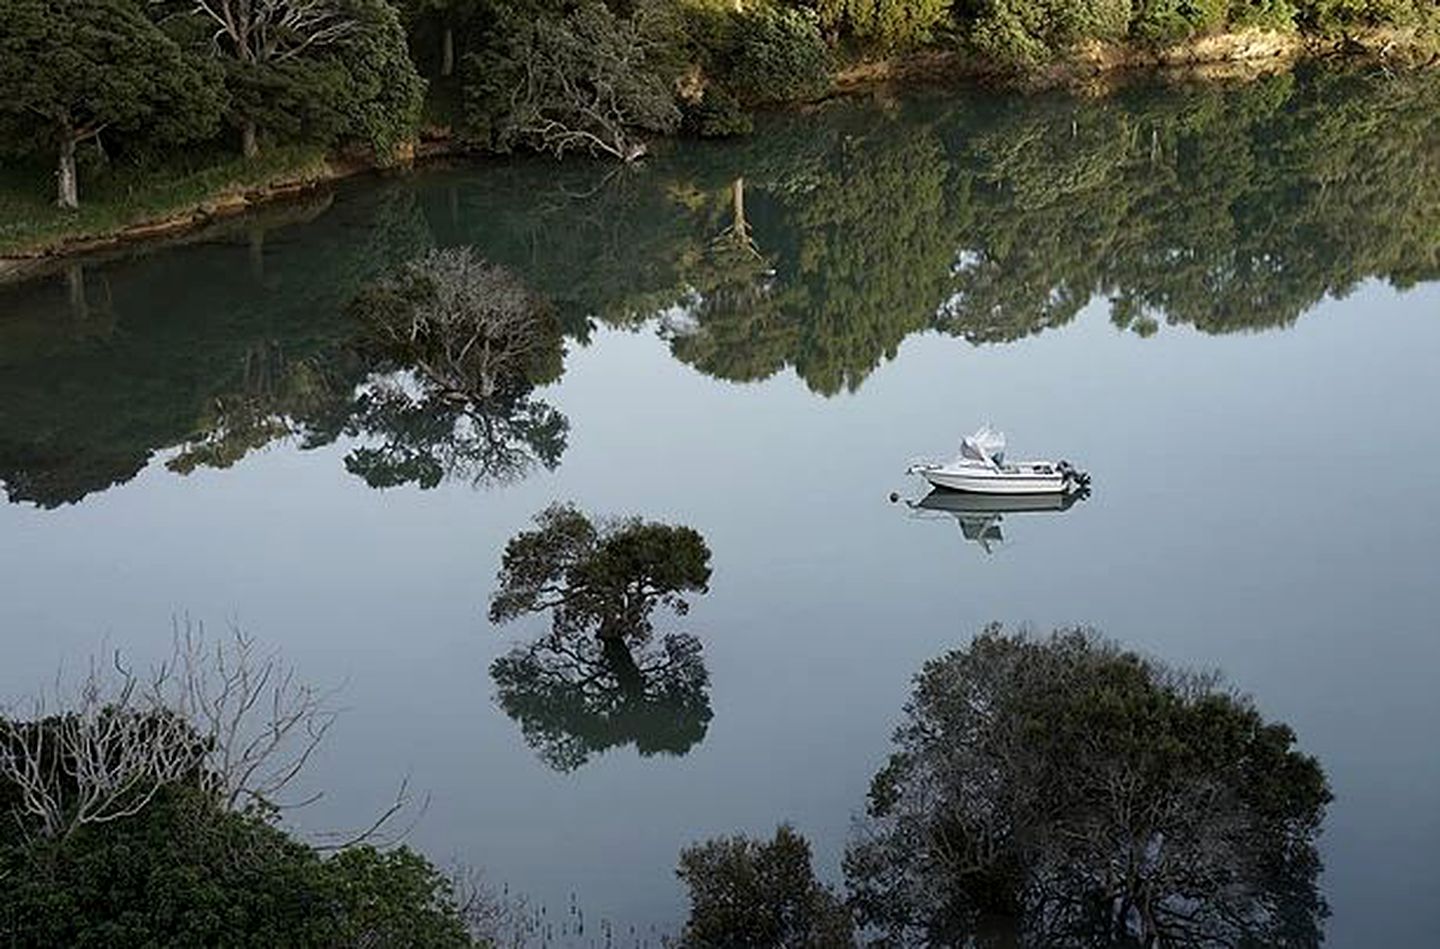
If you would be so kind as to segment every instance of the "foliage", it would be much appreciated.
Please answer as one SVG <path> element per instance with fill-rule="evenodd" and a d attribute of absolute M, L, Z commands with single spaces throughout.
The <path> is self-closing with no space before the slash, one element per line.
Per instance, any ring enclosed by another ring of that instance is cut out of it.
<path fill-rule="evenodd" d="M 623 16 L 597 0 L 588 0 L 563 13 L 520 10 L 505 18 L 494 48 L 467 57 L 467 119 L 472 133 L 501 151 L 519 144 L 560 156 L 572 150 L 630 161 L 644 155 L 643 134 L 675 131 L 681 118 L 672 87 L 678 68 L 680 25 L 674 11 L 657 0 L 640 0 Z"/>
<path fill-rule="evenodd" d="M 258 816 L 226 812 L 200 791 L 180 786 L 170 788 L 136 816 L 89 828 L 63 841 L 0 838 L 0 937 L 17 946 L 201 945 L 331 947 L 360 945 L 455 947 L 471 945 L 446 880 L 423 858 L 405 848 L 383 853 L 367 847 L 347 849 L 327 859 Z"/>
<path fill-rule="evenodd" d="M 1296 0 L 1299 9 L 1298 20 L 1302 27 L 1325 34 L 1376 26 L 1440 28 L 1440 8 L 1428 0 Z"/>
<path fill-rule="evenodd" d="M 1125 37 L 1129 24 L 1131 0 L 957 0 L 957 17 L 964 26 L 968 40 L 977 50 L 998 60 L 1030 65 L 1039 64 L 1064 52 L 1083 39 L 1116 40 Z"/>
<path fill-rule="evenodd" d="M 788 825 L 780 825 L 771 841 L 753 840 L 742 836 L 712 839 L 682 850 L 677 876 L 688 886 L 691 906 L 689 919 L 678 945 L 686 949 L 729 949 L 740 946 L 769 946 L 793 949 L 839 949 L 856 945 L 849 911 L 831 889 L 814 879 L 809 843 Z"/>
<path fill-rule="evenodd" d="M 1214 31 L 1225 26 L 1232 0 L 1134 0 L 1134 9 L 1130 25 L 1130 35 L 1138 40 L 1162 45 L 1178 42 L 1195 35 Z"/>
<path fill-rule="evenodd" d="M 570 771 L 609 747 L 634 742 L 641 754 L 683 754 L 704 737 L 709 719 L 708 677 L 698 639 L 688 634 L 665 634 L 658 647 L 651 645 L 653 610 L 662 605 L 682 616 L 689 610 L 684 594 L 707 592 L 710 550 L 695 530 L 632 518 L 598 525 L 572 506 L 555 504 L 536 515 L 534 530 L 520 532 L 507 543 L 489 613 L 492 622 L 504 623 L 526 613 L 550 611 L 552 631 L 529 647 L 519 647 L 490 667 L 502 708 L 520 723 L 526 739 L 553 768 Z"/>
<path fill-rule="evenodd" d="M 735 96 L 719 85 L 711 85 L 705 89 L 698 101 L 683 104 L 682 130 L 692 135 L 704 138 L 720 138 L 748 134 L 753 130 L 753 121 Z"/>
<path fill-rule="evenodd" d="M 817 0 L 815 7 L 825 31 L 854 38 L 865 46 L 888 50 L 917 46 L 932 39 L 937 29 L 949 19 L 952 6 L 950 0 Z"/>
<path fill-rule="evenodd" d="M 489 613 L 492 622 L 505 623 L 525 613 L 551 611 L 554 634 L 562 636 L 592 631 L 600 638 L 645 642 L 653 630 L 651 615 L 661 605 L 682 616 L 690 609 L 685 593 L 706 594 L 711 573 L 709 549 L 700 533 L 691 528 L 629 518 L 598 525 L 572 505 L 555 504 L 535 516 L 535 529 L 519 533 L 507 543 Z"/>
<path fill-rule="evenodd" d="M 254 652 L 250 640 L 237 632 L 234 645 L 210 644 L 187 629 L 170 660 L 143 676 L 115 657 L 112 672 L 93 666 L 72 697 L 58 693 L 52 710 L 30 720 L 0 719 L 0 940 L 15 946 L 93 946 L 192 945 L 334 947 L 363 945 L 457 947 L 473 945 L 450 883 L 427 860 L 404 848 L 383 853 L 357 842 L 328 855 L 286 834 L 276 822 L 280 806 L 273 797 L 300 773 L 333 718 L 273 655 Z"/>
<path fill-rule="evenodd" d="M 762 5 L 736 15 L 738 22 L 733 41 L 733 50 L 722 67 L 725 80 L 743 101 L 758 104 L 802 101 L 818 97 L 830 88 L 831 56 L 820 35 L 817 17 L 807 10 L 781 6 Z"/>
<path fill-rule="evenodd" d="M 41 151 L 60 158 L 61 204 L 74 208 L 74 146 L 102 135 L 126 134 L 170 147 L 206 137 L 216 130 L 223 97 L 216 72 L 198 57 L 191 56 L 147 17 L 144 5 L 132 0 L 91 0 L 82 4 L 49 0 L 3 0 L 0 19 L 0 150 Z"/>
<path fill-rule="evenodd" d="M 1319 864 L 1315 843 L 1330 794 L 1318 763 L 1295 750 L 1290 728 L 1266 722 L 1248 701 L 1221 689 L 1215 677 L 1187 674 L 1138 657 L 1083 631 L 1061 631 L 1041 640 L 991 627 L 967 647 L 926 663 L 895 736 L 896 752 L 873 780 L 865 822 L 846 854 L 846 873 L 860 921 L 908 944 L 956 944 L 986 913 L 1016 914 L 1024 943 L 1136 943 L 1315 944 L 1326 908 L 1315 887 Z"/>
<path fill-rule="evenodd" d="M 367 144 L 383 165 L 396 159 L 405 145 L 413 141 L 418 130 L 426 87 L 408 55 L 405 33 L 395 9 L 384 0 L 347 0 L 347 11 L 357 25 L 355 31 L 343 38 L 337 47 L 337 58 L 344 64 L 347 82 L 338 102 L 338 109 L 344 116 L 343 130 L 346 137 Z"/>

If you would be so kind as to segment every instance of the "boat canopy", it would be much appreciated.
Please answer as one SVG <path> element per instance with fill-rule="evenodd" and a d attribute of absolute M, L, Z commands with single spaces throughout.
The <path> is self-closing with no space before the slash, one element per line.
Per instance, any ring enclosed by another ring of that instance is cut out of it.
<path fill-rule="evenodd" d="M 1006 441 L 1003 433 L 997 432 L 985 424 L 972 435 L 963 439 L 961 446 L 961 457 L 981 462 L 997 469 L 1003 464 Z"/>

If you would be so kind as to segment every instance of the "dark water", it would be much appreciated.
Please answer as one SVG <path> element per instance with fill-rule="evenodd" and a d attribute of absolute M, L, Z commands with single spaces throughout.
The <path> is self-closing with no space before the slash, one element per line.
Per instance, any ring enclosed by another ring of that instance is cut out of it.
<path fill-rule="evenodd" d="M 406 773 L 431 799 L 410 840 L 441 862 L 462 859 L 563 916 L 572 901 L 651 940 L 681 918 L 676 853 L 695 839 L 792 823 L 814 841 L 818 868 L 830 879 L 918 667 L 995 620 L 1038 627 L 1082 623 L 1168 663 L 1220 669 L 1324 765 L 1335 794 L 1321 842 L 1332 945 L 1423 945 L 1437 934 L 1440 779 L 1436 551 L 1440 541 L 1440 115 L 1434 79 L 1312 76 L 1228 88 L 1131 90 L 1108 100 L 957 98 L 852 103 L 770 123 L 744 143 L 675 147 L 636 171 L 527 160 L 369 183 L 243 222 L 196 244 L 97 262 L 0 291 L 0 567 L 0 695 L 21 696 L 108 643 L 144 659 L 167 649 L 174 616 L 243 625 L 322 684 L 344 683 L 345 712 L 311 778 L 327 795 L 298 819 L 314 829 L 364 823 Z M 606 731 L 554 715 L 582 752 L 566 771 L 550 767 L 499 705 L 489 663 L 545 627 L 540 617 L 493 629 L 485 614 L 504 542 L 557 498 L 599 514 L 636 514 L 695 526 L 713 549 L 714 579 L 688 616 L 660 623 L 703 642 L 709 708 L 678 741 L 644 718 Z M 368 280 L 431 248 L 462 245 L 511 268 L 551 302 L 567 334 L 563 366 L 470 428 L 449 416 L 364 414 L 351 396 L 366 377 L 345 305 Z M 1095 475 L 1095 495 L 1063 512 L 914 512 L 887 494 L 921 495 L 900 473 L 913 456 L 948 454 L 958 436 L 987 420 L 1007 429 L 1017 452 L 1070 457 Z"/>

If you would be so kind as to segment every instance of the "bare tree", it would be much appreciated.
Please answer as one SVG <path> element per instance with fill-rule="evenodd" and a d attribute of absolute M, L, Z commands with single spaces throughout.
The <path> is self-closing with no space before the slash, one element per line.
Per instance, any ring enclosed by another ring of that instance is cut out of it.
<path fill-rule="evenodd" d="M 313 49 L 335 43 L 348 35 L 357 24 L 330 0 L 190 0 L 192 13 L 213 23 L 212 43 L 218 53 L 232 57 L 247 66 L 278 65 L 294 59 Z M 241 125 L 243 155 L 251 159 L 258 154 L 257 126 L 253 118 L 245 117 Z"/>
<path fill-rule="evenodd" d="M 231 811 L 252 807 L 281 808 L 283 792 L 294 782 L 335 721 L 336 713 L 330 703 L 331 695 L 297 679 L 293 668 L 284 664 L 276 651 L 261 651 L 253 638 L 235 626 L 227 638 L 208 641 L 202 627 L 188 623 L 176 629 L 170 668 L 152 677 L 145 701 L 153 710 L 171 710 L 189 724 L 204 748 L 202 780 Z"/>
<path fill-rule="evenodd" d="M 58 682 L 53 696 L 36 698 L 29 722 L 0 717 L 0 783 L 13 786 L 22 824 L 49 838 L 65 838 L 82 826 L 106 823 L 139 813 L 163 787 L 195 773 L 203 751 L 188 725 L 181 717 L 150 708 L 142 681 L 129 669 L 121 666 L 117 656 L 113 678 L 107 676 L 93 663 L 73 698 L 64 701 Z"/>
<path fill-rule="evenodd" d="M 469 246 L 432 251 L 406 264 L 395 277 L 382 282 L 358 298 L 353 308 L 365 324 L 375 348 L 403 363 L 414 365 L 427 380 L 447 393 L 481 399 L 492 397 L 506 378 L 525 375 L 536 366 L 555 359 L 559 348 L 559 331 L 549 304 L 508 269 L 479 258 Z"/>
<path fill-rule="evenodd" d="M 657 3 L 638 3 L 629 15 L 619 16 L 602 3 L 585 3 L 563 17 L 542 17 L 515 39 L 515 81 L 508 95 L 512 130 L 536 148 L 559 156 L 570 150 L 609 155 L 625 162 L 637 161 L 647 153 L 642 132 L 671 132 L 679 123 L 679 114 L 669 82 L 661 75 L 666 45 L 673 37 L 670 12 Z"/>
<path fill-rule="evenodd" d="M 267 816 L 314 801 L 319 795 L 288 801 L 286 796 L 336 719 L 330 693 L 301 682 L 275 651 L 262 651 L 252 637 L 233 627 L 227 636 L 208 640 L 200 624 L 177 624 L 170 658 L 143 674 L 124 664 L 117 653 L 108 669 L 93 663 L 74 694 L 67 694 L 58 680 L 52 691 L 37 698 L 24 721 L 11 715 L 0 717 L 0 787 L 11 786 L 21 825 L 46 838 L 64 838 L 84 826 L 106 823 L 139 813 L 165 787 L 186 783 L 208 793 L 226 810 L 258 812 Z M 408 802 L 407 784 L 402 783 L 394 801 L 369 827 L 357 833 L 328 835 L 339 842 L 333 849 L 375 839 Z"/>

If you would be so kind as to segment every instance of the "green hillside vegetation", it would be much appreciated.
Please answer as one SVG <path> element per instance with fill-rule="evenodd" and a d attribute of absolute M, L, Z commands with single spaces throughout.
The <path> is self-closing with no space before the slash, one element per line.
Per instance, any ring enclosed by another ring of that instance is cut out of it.
<path fill-rule="evenodd" d="M 1335 41 L 1330 48 L 1358 48 L 1357 37 L 1381 35 L 1386 49 L 1431 50 L 1440 32 L 1440 8 L 1428 0 L 747 0 L 399 0 L 282 0 L 257 6 L 225 0 L 150 2 L 143 0 L 0 0 L 0 151 L 8 169 L 0 180 L 0 252 L 46 247 L 66 235 L 103 234 L 199 205 L 206 197 L 249 187 L 287 171 L 304 178 L 318 153 L 349 152 L 354 160 L 379 165 L 408 160 L 426 122 L 470 150 L 503 152 L 520 149 L 634 160 L 648 153 L 653 138 L 674 134 L 734 135 L 752 127 L 751 109 L 823 98 L 847 66 L 927 49 L 954 52 L 974 68 L 1025 73 L 1096 41 L 1137 49 L 1167 46 L 1230 31 L 1260 29 Z M 281 13 L 290 17 L 284 30 L 269 25 Z"/>

